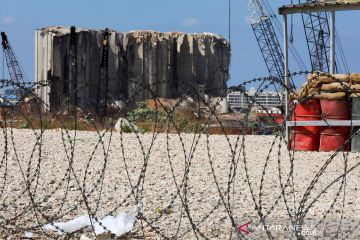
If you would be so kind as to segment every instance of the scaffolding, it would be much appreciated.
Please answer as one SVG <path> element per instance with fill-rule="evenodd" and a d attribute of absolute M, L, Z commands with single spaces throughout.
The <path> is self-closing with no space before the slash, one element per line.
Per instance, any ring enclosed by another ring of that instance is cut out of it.
<path fill-rule="evenodd" d="M 285 113 L 287 117 L 289 113 L 289 81 L 290 77 L 289 72 L 289 44 L 288 21 L 288 15 L 306 13 L 322 12 L 326 12 L 330 13 L 330 74 L 335 74 L 335 56 L 336 48 L 335 50 L 336 18 L 336 12 L 341 11 L 349 11 L 360 10 L 360 2 L 316 2 L 314 3 L 310 3 L 290 5 L 286 5 L 279 8 L 279 14 L 283 15 L 284 47 L 284 73 L 285 71 L 284 82 L 286 87 L 285 106 Z M 360 126 L 360 120 L 328 120 L 306 121 L 290 121 L 286 120 L 286 139 L 289 140 L 289 128 L 296 126 Z"/>

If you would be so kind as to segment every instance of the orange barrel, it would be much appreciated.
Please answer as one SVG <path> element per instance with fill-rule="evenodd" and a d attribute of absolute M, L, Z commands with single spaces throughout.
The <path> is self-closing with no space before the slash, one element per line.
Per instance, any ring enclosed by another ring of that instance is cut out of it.
<path fill-rule="evenodd" d="M 324 99 L 320 101 L 321 106 L 322 114 L 325 119 L 349 120 L 350 118 L 350 103 L 348 99 L 334 100 L 326 100 Z"/>
<path fill-rule="evenodd" d="M 305 126 L 303 127 L 293 127 L 291 132 L 290 143 L 290 149 L 297 151 L 318 151 L 319 147 L 320 133 L 321 127 L 313 126 Z M 306 121 L 321 120 L 321 108 L 318 100 L 310 99 L 297 104 L 292 115 L 292 121 Z"/>
<path fill-rule="evenodd" d="M 295 151 L 317 151 L 319 150 L 319 146 L 320 134 L 309 131 L 303 128 L 299 130 L 295 130 L 291 131 L 290 148 Z"/>
<path fill-rule="evenodd" d="M 321 133 L 320 142 L 320 146 L 319 150 L 325 152 L 336 151 L 340 149 L 342 151 L 349 151 L 349 143 L 348 143 L 344 145 L 344 144 L 349 138 L 350 131 L 350 127 L 324 127 Z"/>
<path fill-rule="evenodd" d="M 350 127 L 344 126 L 338 126 L 334 127 L 324 127 L 321 132 L 320 143 L 320 151 L 336 151 L 348 140 L 350 132 Z M 348 99 L 332 100 L 324 100 L 326 99 L 320 101 L 322 112 L 324 119 L 331 120 L 350 120 L 350 103 Z M 342 151 L 349 151 L 349 144 L 345 144 L 347 145 L 343 147 Z"/>
<path fill-rule="evenodd" d="M 318 100 L 312 99 L 310 99 L 297 104 L 292 115 L 292 116 L 293 121 L 306 121 L 321 120 L 321 108 Z M 304 131 L 302 130 L 309 131 L 315 133 L 320 133 L 321 128 L 320 127 L 312 126 L 308 126 L 304 127 L 295 127 L 294 129 L 297 131 Z"/>

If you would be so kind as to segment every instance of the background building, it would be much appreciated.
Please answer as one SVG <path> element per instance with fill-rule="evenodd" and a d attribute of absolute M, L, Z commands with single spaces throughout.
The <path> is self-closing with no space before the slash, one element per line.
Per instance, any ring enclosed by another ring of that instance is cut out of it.
<path fill-rule="evenodd" d="M 249 108 L 250 105 L 259 107 L 268 108 L 278 107 L 278 106 L 283 104 L 284 102 L 284 98 L 283 94 L 276 92 L 257 92 L 256 89 L 252 88 L 250 90 L 245 92 L 237 91 L 229 92 L 227 96 L 227 99 L 230 105 L 230 107 L 243 108 Z"/>

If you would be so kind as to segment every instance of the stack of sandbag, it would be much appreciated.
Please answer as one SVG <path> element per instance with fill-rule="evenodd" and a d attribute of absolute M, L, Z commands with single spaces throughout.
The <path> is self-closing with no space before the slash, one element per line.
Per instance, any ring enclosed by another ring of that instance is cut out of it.
<path fill-rule="evenodd" d="M 351 74 L 335 74 L 317 73 L 313 73 L 308 76 L 307 82 L 299 90 L 290 96 L 296 99 L 297 98 L 306 98 L 326 99 L 331 100 L 340 99 L 348 97 L 360 97 L 360 74 L 355 73 Z"/>
<path fill-rule="evenodd" d="M 337 0 L 337 2 L 346 3 L 359 3 L 360 1 L 360 0 Z"/>
<path fill-rule="evenodd" d="M 360 0 L 321 0 L 318 2 L 332 3 L 336 2 L 341 3 L 359 3 L 360 1 Z"/>

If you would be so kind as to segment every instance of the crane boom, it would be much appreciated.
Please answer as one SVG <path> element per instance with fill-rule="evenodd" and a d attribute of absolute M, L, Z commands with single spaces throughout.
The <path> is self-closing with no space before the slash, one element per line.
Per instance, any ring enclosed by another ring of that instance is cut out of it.
<path fill-rule="evenodd" d="M 328 16 L 326 12 L 314 12 L 312 13 L 302 13 L 302 17 L 305 33 L 310 59 L 312 71 L 330 72 L 330 31 L 329 20 Z M 335 72 L 350 71 L 341 45 L 340 39 L 336 35 L 336 41 L 338 49 L 340 54 L 340 59 L 336 55 L 335 68 Z M 310 3 L 319 2 L 319 0 L 305 0 L 305 3 Z M 299 0 L 299 4 L 303 1 Z"/>
<path fill-rule="evenodd" d="M 284 78 L 284 56 L 278 39 L 269 15 L 263 6 L 261 0 L 248 0 L 249 19 L 254 33 L 266 65 L 269 72 L 270 76 L 282 79 Z"/>
<path fill-rule="evenodd" d="M 6 60 L 7 65 L 9 72 L 11 82 L 12 82 L 18 86 L 20 85 L 18 84 L 24 84 L 24 75 L 23 75 L 20 67 L 19 62 L 16 57 L 14 51 L 13 51 L 6 35 L 5 32 L 1 32 L 2 44 Z"/>
<path fill-rule="evenodd" d="M 330 52 L 330 31 L 329 24 L 327 16 L 325 12 L 315 12 L 311 13 L 302 13 L 302 19 L 305 32 L 310 59 L 312 71 L 329 72 L 330 68 L 329 64 Z M 310 3 L 315 2 L 312 0 L 306 0 L 306 3 Z M 299 4 L 301 1 L 299 0 Z"/>

